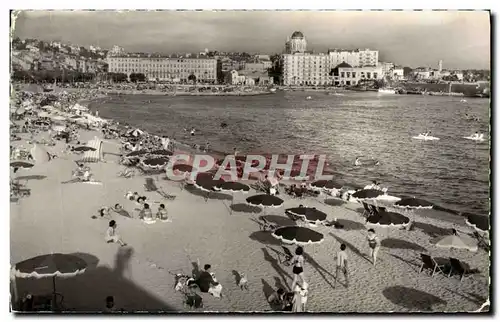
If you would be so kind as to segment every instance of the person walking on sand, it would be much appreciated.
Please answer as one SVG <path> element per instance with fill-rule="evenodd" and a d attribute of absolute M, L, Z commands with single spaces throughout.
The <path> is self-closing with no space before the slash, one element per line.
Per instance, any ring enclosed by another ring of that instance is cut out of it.
<path fill-rule="evenodd" d="M 370 256 L 372 259 L 373 266 L 374 265 L 376 264 L 377 256 L 378 252 L 380 248 L 380 241 L 374 230 L 375 229 L 369 229 L 367 238 L 368 244 L 370 248 Z"/>
<path fill-rule="evenodd" d="M 126 246 L 127 244 L 123 242 L 119 235 L 117 234 L 116 229 L 117 225 L 114 219 L 109 222 L 109 226 L 106 232 L 106 234 L 105 239 L 107 243 L 118 243 L 122 246 Z"/>
<path fill-rule="evenodd" d="M 166 209 L 164 204 L 160 204 L 156 215 L 156 219 L 158 219 L 162 221 L 167 221 L 169 220 L 168 213 Z"/>
<path fill-rule="evenodd" d="M 298 246 L 295 251 L 295 255 L 290 261 L 293 266 L 292 273 L 293 271 L 294 276 L 292 284 L 293 285 L 297 282 L 299 277 L 303 280 L 304 280 L 303 266 L 304 264 L 303 248 L 300 246 Z"/>
<path fill-rule="evenodd" d="M 337 261 L 336 274 L 334 286 L 336 286 L 338 278 L 339 278 L 339 271 L 343 272 L 346 283 L 346 287 L 348 287 L 348 276 L 347 259 L 348 259 L 347 255 L 345 251 L 346 249 L 346 245 L 341 243 L 340 250 L 336 255 Z"/>

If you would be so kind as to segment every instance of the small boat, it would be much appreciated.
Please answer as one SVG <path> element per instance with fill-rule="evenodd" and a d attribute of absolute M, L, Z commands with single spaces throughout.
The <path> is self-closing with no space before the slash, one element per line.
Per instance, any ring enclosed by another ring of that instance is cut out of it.
<path fill-rule="evenodd" d="M 271 88 L 269 91 L 273 93 L 277 92 L 276 91 L 276 88 Z"/>
<path fill-rule="evenodd" d="M 306 99 L 307 100 L 311 100 L 313 98 L 311 96 L 307 96 Z"/>
<path fill-rule="evenodd" d="M 464 139 L 472 140 L 475 141 L 482 142 L 486 139 L 484 139 L 484 135 L 482 134 L 478 135 L 472 135 L 468 137 L 464 137 Z"/>
<path fill-rule="evenodd" d="M 396 90 L 392 88 L 379 88 L 378 91 L 378 93 L 383 94 L 396 94 Z"/>
<path fill-rule="evenodd" d="M 461 98 L 460 102 L 464 103 L 468 101 L 466 99 L 462 99 Z"/>
<path fill-rule="evenodd" d="M 346 94 L 334 92 L 332 93 L 333 92 L 329 93 L 328 94 L 328 95 L 339 96 L 343 96 Z"/>
<path fill-rule="evenodd" d="M 429 140 L 430 141 L 439 140 L 439 138 L 431 136 L 420 134 L 418 136 L 414 136 L 411 138 L 415 139 L 427 141 Z"/>

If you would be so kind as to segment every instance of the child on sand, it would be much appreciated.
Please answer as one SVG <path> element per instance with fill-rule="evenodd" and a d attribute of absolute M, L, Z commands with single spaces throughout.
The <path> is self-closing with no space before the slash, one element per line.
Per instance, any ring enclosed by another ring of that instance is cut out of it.
<path fill-rule="evenodd" d="M 168 213 L 166 209 L 164 204 L 160 204 L 158 210 L 157 215 L 156 213 L 156 218 L 160 220 L 165 222 L 169 221 Z"/>
<path fill-rule="evenodd" d="M 120 237 L 116 232 L 116 229 L 117 225 L 114 219 L 109 222 L 109 226 L 106 232 L 106 234 L 105 239 L 107 243 L 118 243 L 122 246 L 126 246 L 126 243 L 123 242 Z"/>
<path fill-rule="evenodd" d="M 377 264 L 376 263 L 377 255 L 380 248 L 380 241 L 378 237 L 373 229 L 369 229 L 368 232 L 368 236 L 367 238 L 370 249 L 370 257 L 371 255 L 373 265 Z"/>
<path fill-rule="evenodd" d="M 308 296 L 308 285 L 301 277 L 296 283 L 292 284 L 292 288 L 294 295 L 292 302 L 293 303 L 292 308 L 292 312 L 304 312 L 305 310 L 306 305 Z"/>
<path fill-rule="evenodd" d="M 346 287 L 348 287 L 348 278 L 347 259 L 347 255 L 345 251 L 346 250 L 346 246 L 345 244 L 341 244 L 340 249 L 336 256 L 337 258 L 337 262 L 335 282 L 335 287 L 339 276 L 339 271 L 342 271 L 344 275 L 346 283 Z"/>

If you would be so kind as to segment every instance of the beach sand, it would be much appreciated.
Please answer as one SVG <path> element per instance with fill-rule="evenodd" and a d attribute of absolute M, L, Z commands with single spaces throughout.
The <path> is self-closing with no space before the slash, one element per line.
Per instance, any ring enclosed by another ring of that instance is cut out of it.
<path fill-rule="evenodd" d="M 314 229 L 325 235 L 323 244 L 305 247 L 306 255 L 305 273 L 309 285 L 308 312 L 350 312 L 467 311 L 476 310 L 489 296 L 489 254 L 482 250 L 475 253 L 465 251 L 440 249 L 430 243 L 433 231 L 439 231 L 438 227 L 450 228 L 453 224 L 432 218 L 418 218 L 415 231 L 375 228 L 383 243 L 375 268 L 368 259 L 369 249 L 366 240 L 366 227 L 359 211 L 360 205 L 352 203 L 335 206 L 325 204 L 322 197 L 295 200 L 282 196 L 285 201 L 283 208 L 265 210 L 259 214 L 230 210 L 231 200 L 210 199 L 206 203 L 202 194 L 180 188 L 179 183 L 163 179 L 165 175 L 152 176 L 157 186 L 177 197 L 174 201 L 163 201 L 158 193 L 144 191 L 145 177 L 119 178 L 118 149 L 116 142 L 104 143 L 105 163 L 89 164 L 96 180 L 103 181 L 102 186 L 82 183 L 60 184 L 71 177 L 77 155 L 64 156 L 28 170 L 20 169 L 16 176 L 41 175 L 46 179 L 27 181 L 32 194 L 11 205 L 11 264 L 39 255 L 54 252 L 79 254 L 89 265 L 85 273 L 74 277 L 57 279 L 57 291 L 63 294 L 65 307 L 75 311 L 100 311 L 104 309 L 106 295 L 114 295 L 116 307 L 131 311 L 185 311 L 182 294 L 174 291 L 174 278 L 169 272 L 191 273 L 194 263 L 209 263 L 223 287 L 224 298 L 218 299 L 203 293 L 204 310 L 224 312 L 247 311 L 267 311 L 271 309 L 265 298 L 278 286 L 290 284 L 293 276 L 290 267 L 280 264 L 273 249 L 281 251 L 281 244 L 268 233 L 260 232 L 258 224 L 251 219 L 263 215 L 279 223 L 288 223 L 283 209 L 300 205 L 313 206 L 327 213 L 329 219 L 337 218 L 343 221 L 344 229 L 320 226 Z M 430 276 L 426 273 L 418 273 L 421 252 L 428 252 L 435 257 L 456 257 L 482 272 L 460 283 L 458 277 Z M 137 218 L 136 204 L 124 198 L 126 191 L 136 191 L 148 197 L 154 213 L 160 202 L 165 203 L 172 222 L 166 223 L 145 224 Z M 109 220 L 90 218 L 103 206 L 111 206 L 119 202 L 135 219 L 113 214 L 120 234 L 128 245 L 123 247 L 103 241 Z M 342 241 L 348 246 L 350 276 L 349 287 L 345 289 L 343 275 L 334 289 L 335 255 Z M 29 292 L 42 294 L 51 292 L 52 279 L 17 279 L 16 283 L 19 296 Z M 252 191 L 247 195 L 235 193 L 232 208 L 243 211 L 245 198 L 256 193 Z M 249 281 L 249 291 L 242 291 L 236 284 L 237 273 L 245 273 Z M 92 139 L 98 132 L 80 131 L 82 142 Z M 49 152 L 62 152 L 63 144 L 59 143 L 54 147 L 48 147 Z M 24 140 L 11 144 L 28 146 Z M 458 228 L 466 232 L 472 230 L 464 225 Z"/>

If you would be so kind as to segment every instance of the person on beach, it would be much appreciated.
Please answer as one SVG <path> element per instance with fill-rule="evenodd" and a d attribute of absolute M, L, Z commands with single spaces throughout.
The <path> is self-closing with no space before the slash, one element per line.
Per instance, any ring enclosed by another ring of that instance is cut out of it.
<path fill-rule="evenodd" d="M 169 220 L 168 213 L 166 209 L 164 204 L 160 204 L 156 215 L 156 218 L 162 221 L 167 221 Z"/>
<path fill-rule="evenodd" d="M 109 226 L 106 232 L 105 239 L 107 243 L 119 243 L 121 247 L 122 246 L 126 246 L 127 244 L 123 242 L 119 235 L 117 234 L 116 229 L 117 225 L 114 219 L 109 222 Z"/>
<path fill-rule="evenodd" d="M 370 256 L 372 259 L 373 266 L 374 265 L 376 264 L 377 256 L 379 250 L 381 245 L 379 239 L 374 230 L 375 229 L 369 229 L 367 238 L 368 244 L 370 248 Z"/>
<path fill-rule="evenodd" d="M 292 273 L 293 271 L 294 276 L 292 284 L 293 285 L 297 282 L 298 278 L 300 278 L 304 281 L 304 277 L 303 268 L 304 264 L 303 247 L 299 246 L 298 246 L 295 251 L 295 255 L 290 261 L 293 266 Z"/>
<path fill-rule="evenodd" d="M 143 206 L 143 208 L 139 214 L 139 218 L 146 221 L 152 221 L 153 219 L 152 212 L 150 208 L 149 204 L 145 203 Z"/>
<path fill-rule="evenodd" d="M 108 217 L 110 217 L 109 208 L 105 206 L 105 207 L 100 208 L 98 212 L 101 218 Z"/>
<path fill-rule="evenodd" d="M 210 143 L 208 142 L 205 143 L 204 152 L 208 152 L 209 151 Z"/>
<path fill-rule="evenodd" d="M 348 258 L 346 252 L 346 246 L 345 244 L 341 244 L 340 249 L 336 256 L 337 261 L 335 283 L 334 285 L 335 287 L 339 277 L 339 271 L 343 272 L 346 283 L 346 287 L 348 287 L 348 271 L 347 260 Z"/>
<path fill-rule="evenodd" d="M 359 157 L 357 157 L 355 161 L 355 166 L 361 166 L 362 164 Z"/>
<path fill-rule="evenodd" d="M 114 297 L 112 296 L 108 296 L 107 295 L 106 300 L 105 312 L 110 313 L 115 312 L 116 308 L 115 309 Z"/>
<path fill-rule="evenodd" d="M 218 298 L 222 296 L 221 291 L 222 293 L 222 288 L 221 284 L 216 281 L 215 275 L 211 271 L 211 264 L 205 264 L 204 269 L 196 280 L 195 282 L 199 287 L 201 292 L 209 293 Z"/>
<path fill-rule="evenodd" d="M 292 288 L 294 295 L 292 302 L 292 312 L 304 312 L 305 310 L 306 305 L 308 296 L 308 284 L 301 278 L 294 283 L 292 284 Z"/>
<path fill-rule="evenodd" d="M 234 157 L 236 157 L 238 153 L 237 149 L 235 146 L 233 149 L 233 153 Z"/>
<path fill-rule="evenodd" d="M 273 307 L 281 309 L 283 309 L 284 302 L 285 292 L 282 288 L 280 288 L 268 297 L 268 303 L 270 303 Z"/>

